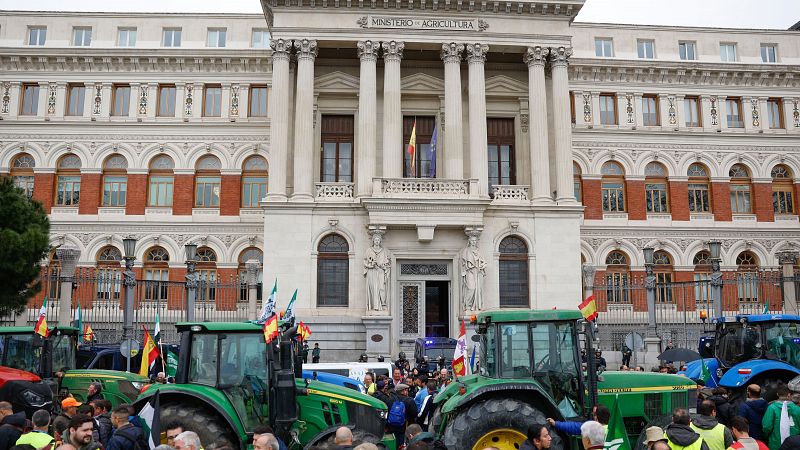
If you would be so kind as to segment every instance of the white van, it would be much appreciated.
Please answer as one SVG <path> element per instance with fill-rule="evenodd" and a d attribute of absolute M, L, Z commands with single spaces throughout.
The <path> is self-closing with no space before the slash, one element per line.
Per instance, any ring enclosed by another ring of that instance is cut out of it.
<path fill-rule="evenodd" d="M 345 376 L 363 382 L 366 373 L 373 373 L 375 376 L 384 375 L 391 378 L 393 366 L 390 362 L 366 362 L 368 363 L 355 362 L 351 363 L 311 363 L 303 364 L 303 369 L 306 370 L 331 373 Z"/>

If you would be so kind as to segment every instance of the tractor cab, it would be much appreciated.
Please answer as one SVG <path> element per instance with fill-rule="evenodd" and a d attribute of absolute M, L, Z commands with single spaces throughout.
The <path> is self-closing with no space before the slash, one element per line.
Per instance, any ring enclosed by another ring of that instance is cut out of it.
<path fill-rule="evenodd" d="M 720 368 L 724 370 L 749 361 L 761 359 L 766 360 L 781 361 L 800 370 L 800 316 L 783 314 L 777 315 L 763 314 L 761 315 L 739 315 L 735 317 L 735 321 L 718 321 L 715 334 L 715 355 L 719 363 Z"/>

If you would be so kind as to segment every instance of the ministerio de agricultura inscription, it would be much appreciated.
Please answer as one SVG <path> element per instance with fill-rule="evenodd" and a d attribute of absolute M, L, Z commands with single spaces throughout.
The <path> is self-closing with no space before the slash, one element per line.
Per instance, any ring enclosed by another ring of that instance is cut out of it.
<path fill-rule="evenodd" d="M 420 18 L 389 16 L 382 16 L 370 15 L 368 16 L 363 16 L 356 22 L 363 28 L 405 29 L 424 30 L 440 30 L 463 31 L 483 31 L 488 28 L 488 23 L 482 19 L 458 19 L 436 18 Z"/>

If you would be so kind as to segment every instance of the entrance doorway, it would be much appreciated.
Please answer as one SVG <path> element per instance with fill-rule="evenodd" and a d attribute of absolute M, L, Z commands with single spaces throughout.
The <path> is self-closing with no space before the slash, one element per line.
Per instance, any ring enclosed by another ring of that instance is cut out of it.
<path fill-rule="evenodd" d="M 425 283 L 425 337 L 450 337 L 449 322 L 449 281 L 435 281 L 427 280 Z"/>

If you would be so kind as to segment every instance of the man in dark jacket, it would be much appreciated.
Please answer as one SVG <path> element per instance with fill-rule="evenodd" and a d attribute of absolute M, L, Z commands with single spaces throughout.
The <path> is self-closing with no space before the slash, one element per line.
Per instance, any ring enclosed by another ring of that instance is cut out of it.
<path fill-rule="evenodd" d="M 395 401 L 399 401 L 403 403 L 405 411 L 405 422 L 402 427 L 389 425 L 389 429 L 395 436 L 396 445 L 399 447 L 405 442 L 405 431 L 408 424 L 414 423 L 418 415 L 418 411 L 414 399 L 408 396 L 409 390 L 409 386 L 403 383 L 398 383 L 395 387 L 394 395 L 390 396 L 390 401 L 388 405 L 390 412 Z"/>
<path fill-rule="evenodd" d="M 90 403 L 96 400 L 102 399 L 102 384 L 99 382 L 92 382 L 87 389 L 87 394 L 86 403 Z"/>
<path fill-rule="evenodd" d="M 728 400 L 728 392 L 724 387 L 718 386 L 712 390 L 712 395 L 707 398 L 716 404 L 715 405 L 717 413 L 717 420 L 727 427 L 731 418 L 736 415 L 736 409 Z"/>
<path fill-rule="evenodd" d="M 706 399 L 699 406 L 697 410 L 698 415 L 692 419 L 691 428 L 700 435 L 711 450 L 722 450 L 726 449 L 732 445 L 734 441 L 731 431 L 724 425 L 719 422 L 716 407 L 713 401 Z"/>
<path fill-rule="evenodd" d="M 111 405 L 110 401 L 103 399 L 98 399 L 91 402 L 91 405 L 93 409 L 93 418 L 94 422 L 93 433 L 93 439 L 106 447 L 113 432 L 110 409 L 111 409 Z"/>
<path fill-rule="evenodd" d="M 690 427 L 690 423 L 691 419 L 688 410 L 682 408 L 678 408 L 673 412 L 672 423 L 667 426 L 665 432 L 668 444 L 672 450 L 705 450 L 709 450 L 708 445 L 702 440 L 701 436 Z"/>
<path fill-rule="evenodd" d="M 14 446 L 21 436 L 26 423 L 26 416 L 24 412 L 19 412 L 5 416 L 0 423 L 0 450 L 7 450 Z"/>
<path fill-rule="evenodd" d="M 762 426 L 762 420 L 769 403 L 765 400 L 761 398 L 761 387 L 757 384 L 750 384 L 747 388 L 747 400 L 741 404 L 739 408 L 739 415 L 745 418 L 749 423 L 749 433 L 750 437 L 763 442 L 764 436 Z"/>
<path fill-rule="evenodd" d="M 133 426 L 129 421 L 129 411 L 126 406 L 122 406 L 115 409 L 110 417 L 113 425 L 116 430 L 104 450 L 134 450 L 136 446 L 136 442 L 141 438 L 142 434 L 141 430 Z"/>

